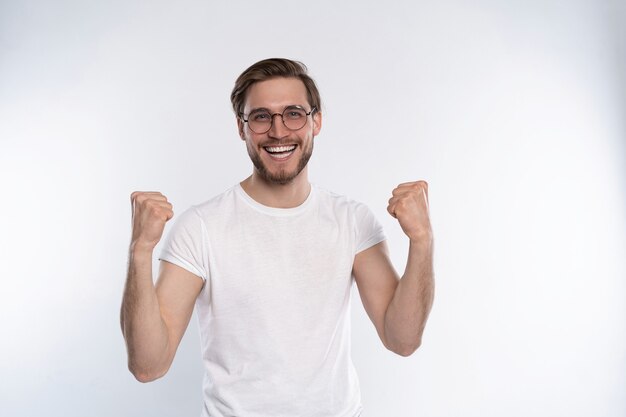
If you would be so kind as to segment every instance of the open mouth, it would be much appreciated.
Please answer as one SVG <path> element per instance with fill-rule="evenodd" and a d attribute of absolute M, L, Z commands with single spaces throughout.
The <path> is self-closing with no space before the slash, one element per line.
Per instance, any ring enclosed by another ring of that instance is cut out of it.
<path fill-rule="evenodd" d="M 285 159 L 289 157 L 296 149 L 297 145 L 287 145 L 285 146 L 268 146 L 264 147 L 264 150 L 269 153 L 272 158 L 277 159 Z"/>

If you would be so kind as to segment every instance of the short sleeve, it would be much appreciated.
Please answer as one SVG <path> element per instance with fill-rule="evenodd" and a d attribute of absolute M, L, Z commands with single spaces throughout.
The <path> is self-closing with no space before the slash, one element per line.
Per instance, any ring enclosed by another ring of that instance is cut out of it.
<path fill-rule="evenodd" d="M 159 259 L 170 262 L 187 270 L 200 277 L 206 282 L 207 278 L 208 264 L 207 260 L 208 258 L 206 230 L 200 216 L 195 208 L 192 207 L 181 214 L 175 222 L 166 239 L 160 255 Z"/>
<path fill-rule="evenodd" d="M 384 230 L 371 211 L 366 205 L 359 203 L 356 207 L 355 212 L 356 234 L 356 254 L 371 247 L 385 240 Z"/>

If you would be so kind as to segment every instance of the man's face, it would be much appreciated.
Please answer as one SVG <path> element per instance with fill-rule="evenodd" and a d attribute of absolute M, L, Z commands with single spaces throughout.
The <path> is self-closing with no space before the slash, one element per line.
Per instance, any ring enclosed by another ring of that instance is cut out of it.
<path fill-rule="evenodd" d="M 288 129 L 284 124 L 280 116 L 273 116 L 272 126 L 268 132 L 260 134 L 253 132 L 248 125 L 238 118 L 238 125 L 241 138 L 245 140 L 248 153 L 254 165 L 257 174 L 265 181 L 276 184 L 286 184 L 291 182 L 305 169 L 313 150 L 313 139 L 319 132 L 321 128 L 321 113 L 317 112 L 307 117 L 306 124 L 301 129 L 294 131 Z M 298 78 L 276 78 L 253 84 L 248 91 L 243 112 L 245 119 L 252 112 L 259 109 L 266 109 L 271 114 L 282 113 L 287 106 L 301 106 L 308 113 L 311 109 L 304 84 Z"/>

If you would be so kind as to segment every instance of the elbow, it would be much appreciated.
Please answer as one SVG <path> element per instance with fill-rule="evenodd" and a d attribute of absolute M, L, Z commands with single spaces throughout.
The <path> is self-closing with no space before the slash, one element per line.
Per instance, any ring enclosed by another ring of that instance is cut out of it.
<path fill-rule="evenodd" d="M 387 347 L 391 351 L 402 357 L 408 357 L 412 355 L 421 345 L 421 339 L 411 344 L 404 344 L 392 347 L 392 348 Z"/>
<path fill-rule="evenodd" d="M 136 380 L 142 383 L 148 383 L 156 380 L 164 376 L 167 372 L 167 370 L 163 371 L 159 371 L 144 369 L 140 367 L 129 364 L 129 370 Z"/>
<path fill-rule="evenodd" d="M 160 376 L 158 375 L 147 373 L 133 373 L 134 376 L 137 381 L 143 383 L 148 383 L 156 380 L 160 378 Z"/>
<path fill-rule="evenodd" d="M 171 365 L 173 357 L 165 356 L 165 354 L 158 355 L 152 354 L 153 355 L 139 354 L 133 349 L 128 348 L 127 365 L 129 372 L 134 376 L 136 380 L 142 383 L 148 383 L 161 378 L 168 372 Z"/>

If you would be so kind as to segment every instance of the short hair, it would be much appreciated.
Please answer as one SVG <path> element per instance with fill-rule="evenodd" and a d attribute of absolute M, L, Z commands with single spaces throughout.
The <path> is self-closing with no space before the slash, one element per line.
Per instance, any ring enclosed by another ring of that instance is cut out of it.
<path fill-rule="evenodd" d="M 257 62 L 245 70 L 237 79 L 234 87 L 231 93 L 231 101 L 234 113 L 238 116 L 243 113 L 243 109 L 246 98 L 247 91 L 254 83 L 280 77 L 300 79 L 304 83 L 307 93 L 307 98 L 310 106 L 315 109 L 315 112 L 321 111 L 321 98 L 317 87 L 314 81 L 307 73 L 307 68 L 302 62 L 281 58 L 271 58 Z"/>

